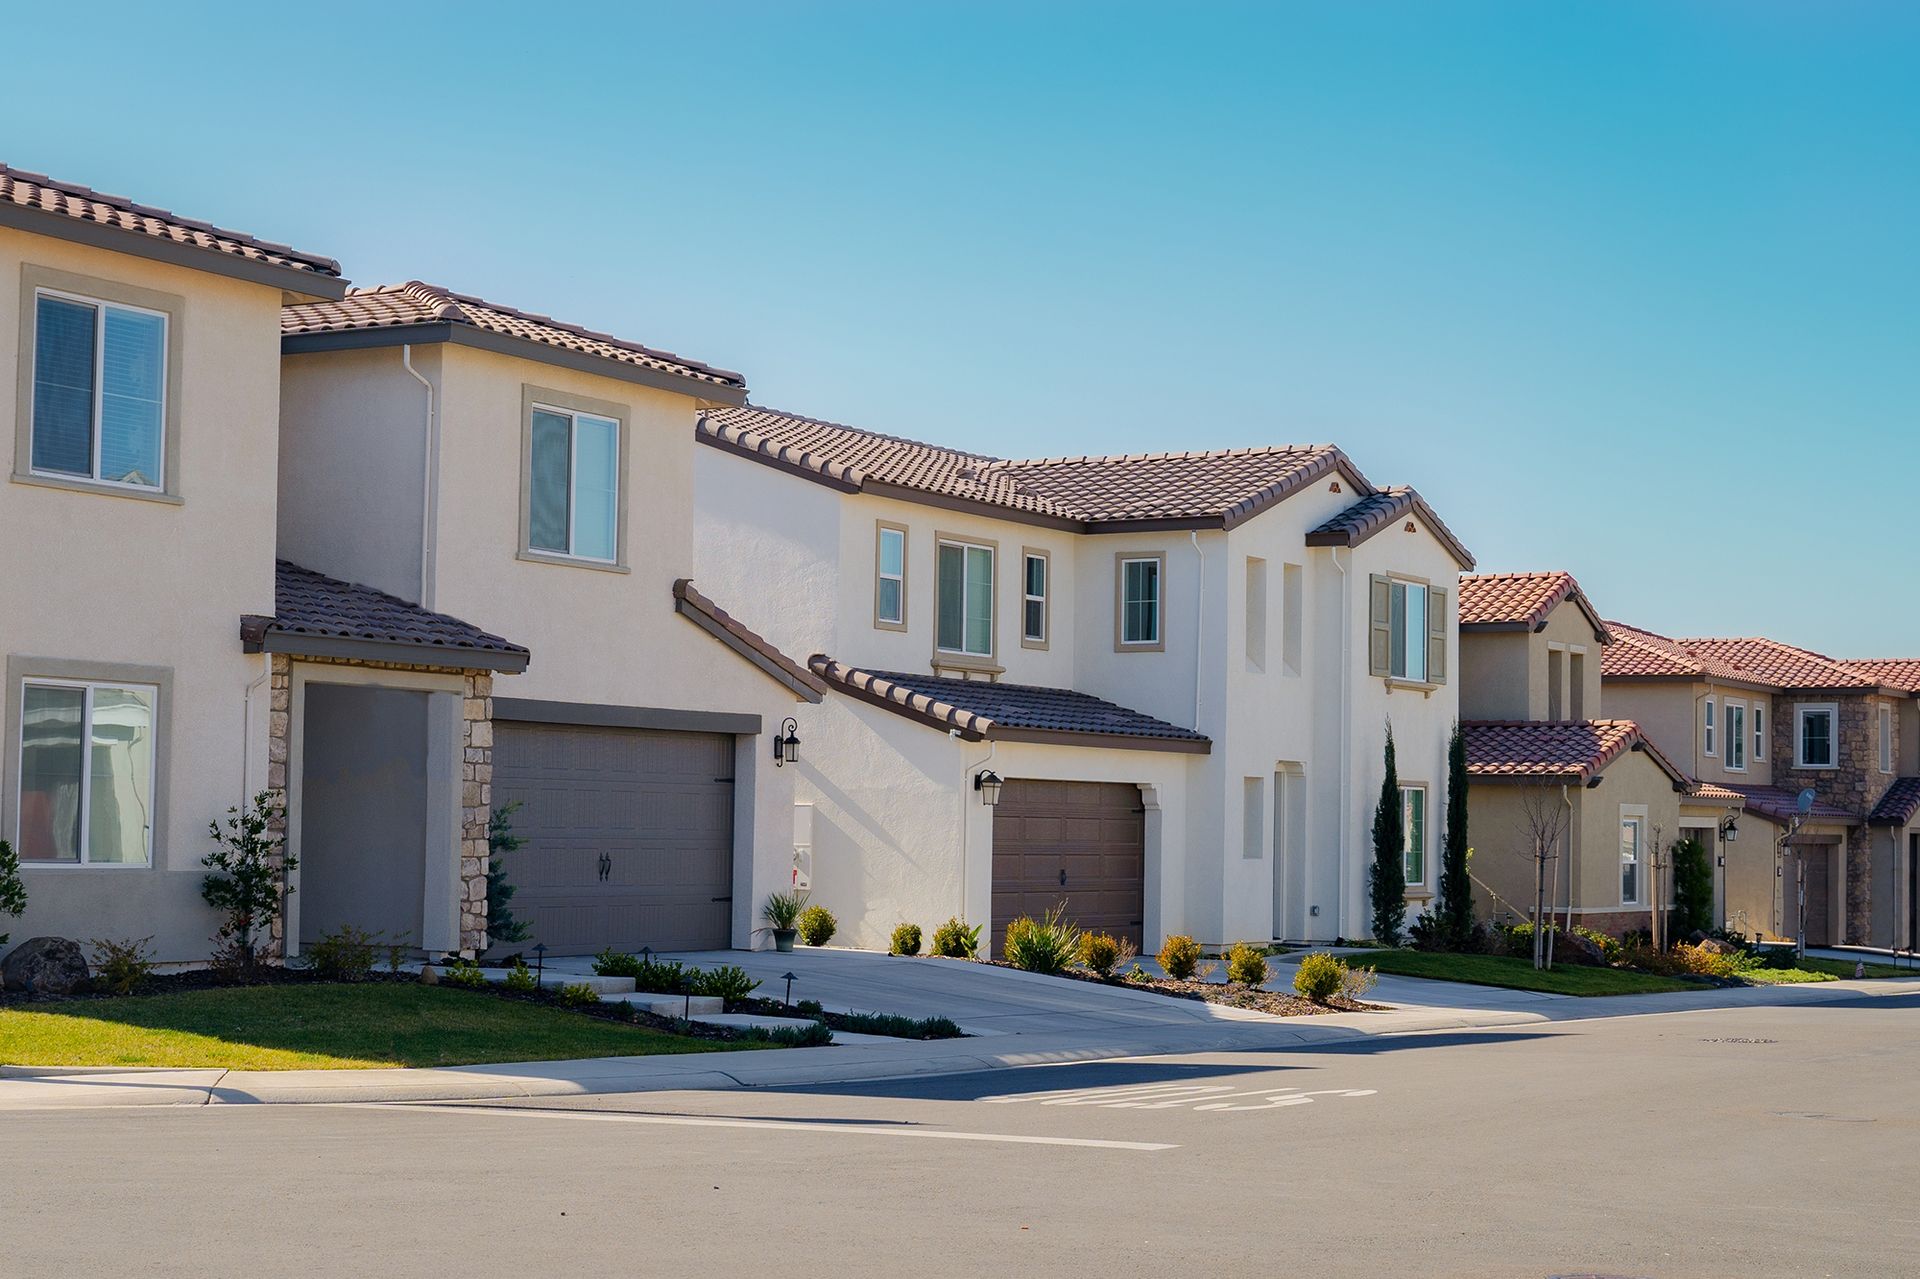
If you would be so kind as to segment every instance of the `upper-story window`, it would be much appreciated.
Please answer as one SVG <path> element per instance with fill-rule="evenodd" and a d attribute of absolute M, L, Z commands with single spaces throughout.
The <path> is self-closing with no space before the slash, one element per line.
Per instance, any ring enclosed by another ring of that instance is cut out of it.
<path fill-rule="evenodd" d="M 1753 758 L 1757 761 L 1766 759 L 1766 730 L 1765 725 L 1766 707 L 1764 703 L 1755 703 L 1752 708 L 1753 720 Z"/>
<path fill-rule="evenodd" d="M 165 312 L 41 287 L 34 294 L 30 469 L 34 474 L 70 478 L 143 490 L 160 490 L 165 484 L 169 315 Z"/>
<path fill-rule="evenodd" d="M 906 615 L 907 529 L 902 526 L 883 522 L 876 526 L 875 593 L 874 620 L 876 626 L 885 629 L 906 629 Z"/>
<path fill-rule="evenodd" d="M 1445 681 L 1447 630 L 1446 593 L 1417 580 L 1375 574 L 1370 580 L 1369 620 L 1370 624 L 1369 667 L 1372 675 L 1416 683 L 1440 683 Z"/>
<path fill-rule="evenodd" d="M 1878 765 L 1882 773 L 1891 774 L 1894 770 L 1894 740 L 1892 707 L 1882 704 L 1878 709 L 1877 721 L 1878 735 Z"/>
<path fill-rule="evenodd" d="M 1744 703 L 1728 702 L 1725 707 L 1726 757 L 1724 762 L 1727 769 L 1735 771 L 1744 771 L 1746 767 L 1746 725 L 1745 721 L 1746 707 Z"/>
<path fill-rule="evenodd" d="M 156 687 L 147 685 L 31 679 L 20 685 L 18 852 L 23 861 L 47 864 L 100 865 L 145 865 L 150 862 L 154 806 Z"/>
<path fill-rule="evenodd" d="M 1709 757 L 1717 756 L 1717 725 L 1716 702 L 1712 696 L 1705 699 L 1704 720 L 1704 754 Z"/>
<path fill-rule="evenodd" d="M 937 544 L 937 614 L 936 647 L 942 651 L 984 658 L 994 657 L 994 601 L 995 549 L 992 545 L 942 538 Z"/>
<path fill-rule="evenodd" d="M 527 549 L 538 554 L 556 555 L 601 564 L 616 564 L 620 551 L 621 422 L 616 418 L 547 403 L 532 405 L 529 425 Z"/>
<path fill-rule="evenodd" d="M 1837 737 L 1838 705 L 1830 704 L 1803 704 L 1795 707 L 1796 767 L 1812 769 L 1833 768 L 1837 766 Z"/>
<path fill-rule="evenodd" d="M 1024 647 L 1045 648 L 1049 643 L 1050 556 L 1047 552 L 1028 548 L 1023 553 L 1022 640 Z"/>
<path fill-rule="evenodd" d="M 1159 554 L 1139 555 L 1123 553 L 1117 556 L 1116 605 L 1116 648 L 1120 650 L 1157 651 L 1164 650 L 1163 619 L 1163 594 L 1164 556 Z"/>

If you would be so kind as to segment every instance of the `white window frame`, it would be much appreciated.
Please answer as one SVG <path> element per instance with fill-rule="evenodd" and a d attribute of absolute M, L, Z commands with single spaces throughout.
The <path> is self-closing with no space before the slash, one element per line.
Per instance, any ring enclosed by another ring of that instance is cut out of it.
<path fill-rule="evenodd" d="M 1716 698 L 1709 696 L 1705 699 L 1704 720 L 1704 742 L 1703 749 L 1705 757 L 1718 758 L 1717 734 Z"/>
<path fill-rule="evenodd" d="M 1165 556 L 1158 554 L 1122 555 L 1119 559 L 1118 605 L 1120 614 L 1116 619 L 1116 643 L 1123 650 L 1158 650 L 1164 648 Z M 1153 599 L 1153 632 L 1148 638 L 1127 638 L 1126 593 L 1127 569 L 1133 564 L 1151 564 L 1155 567 Z"/>
<path fill-rule="evenodd" d="M 78 860 L 20 859 L 24 870 L 147 870 L 152 868 L 155 829 L 153 820 L 158 803 L 158 776 L 161 687 L 135 680 L 92 680 L 30 676 L 17 681 L 18 705 L 24 710 L 26 690 L 31 687 L 80 689 L 84 691 L 81 726 L 82 760 L 79 811 Z M 95 862 L 91 860 L 91 805 L 93 774 L 91 755 L 95 692 L 101 689 L 144 692 L 148 698 L 152 743 L 149 752 L 147 782 L 148 810 L 143 843 L 144 858 L 137 862 Z M 11 744 L 15 754 L 13 843 L 17 852 L 21 845 L 20 812 L 25 792 L 25 719 L 22 713 L 17 737 Z"/>
<path fill-rule="evenodd" d="M 1893 714 L 1891 706 L 1882 703 L 1877 709 L 1876 723 L 1877 731 L 1877 753 L 1880 772 L 1884 774 L 1892 774 L 1894 770 L 1894 747 Z"/>
<path fill-rule="evenodd" d="M 937 652 L 975 659 L 994 660 L 997 650 L 997 603 L 998 583 L 997 546 L 991 543 L 950 536 L 938 536 L 936 540 L 935 569 L 934 639 Z M 939 628 L 939 603 L 941 590 L 939 549 L 944 546 L 953 546 L 961 549 L 961 647 L 956 648 L 940 645 Z M 965 648 L 967 638 L 967 603 L 971 596 L 970 567 L 971 557 L 964 552 L 973 550 L 985 551 L 990 559 L 993 590 L 989 593 L 988 646 L 984 652 Z"/>
<path fill-rule="evenodd" d="M 904 526 L 882 522 L 876 525 L 874 621 L 877 628 L 903 630 L 907 624 L 907 565 L 908 531 Z M 881 610 L 880 584 L 887 581 L 897 581 L 899 588 L 898 596 L 899 614 L 895 617 L 888 617 Z M 896 537 L 900 545 L 900 571 L 897 575 L 885 572 L 883 550 L 889 535 Z"/>
<path fill-rule="evenodd" d="M 1044 649 L 1050 644 L 1051 557 L 1049 552 L 1024 547 L 1021 558 L 1021 634 L 1023 646 Z M 1031 565 L 1036 561 L 1041 565 L 1042 591 L 1036 595 L 1029 590 Z M 1029 630 L 1027 623 L 1029 605 L 1039 605 L 1040 627 L 1037 634 Z"/>
<path fill-rule="evenodd" d="M 574 560 L 589 564 L 618 565 L 622 541 L 622 504 L 625 478 L 620 472 L 624 446 L 624 424 L 617 416 L 570 408 L 535 399 L 530 407 L 533 413 L 543 412 L 567 418 L 569 425 L 569 452 L 567 534 L 568 550 L 560 551 L 531 545 L 531 514 L 529 514 L 528 550 L 534 555 Z M 573 549 L 577 545 L 578 483 L 580 452 L 578 445 L 579 421 L 583 416 L 613 427 L 613 464 L 614 468 L 612 494 L 614 521 L 612 555 L 604 557 L 583 554 Z M 526 462 L 531 483 L 531 434 L 529 434 L 529 455 Z"/>
<path fill-rule="evenodd" d="M 1794 708 L 1794 768 L 1801 769 L 1830 771 L 1838 769 L 1839 749 L 1838 735 L 1839 727 L 1838 703 L 1797 703 Z M 1826 764 L 1815 764 L 1805 761 L 1805 750 L 1804 723 L 1809 714 L 1826 714 L 1829 718 L 1829 730 L 1828 739 L 1831 758 Z"/>
<path fill-rule="evenodd" d="M 1726 753 L 1723 763 L 1727 770 L 1733 772 L 1745 772 L 1747 768 L 1746 755 L 1746 702 L 1729 701 L 1724 704 Z"/>
<path fill-rule="evenodd" d="M 1752 704 L 1753 726 L 1753 746 L 1752 757 L 1755 762 L 1763 762 L 1766 758 L 1766 725 L 1765 720 L 1766 702 L 1756 702 Z"/>
<path fill-rule="evenodd" d="M 1620 897 L 1622 906 L 1640 906 L 1645 895 L 1645 887 L 1647 814 L 1642 810 L 1629 811 L 1623 808 L 1620 818 L 1620 863 L 1622 874 Z M 1630 898 L 1625 894 L 1624 869 L 1629 865 L 1634 867 L 1634 895 Z M 1633 831 L 1633 857 L 1626 856 L 1626 832 L 1630 827 Z"/>
<path fill-rule="evenodd" d="M 32 441 L 36 413 L 33 397 L 38 388 L 33 366 L 21 367 L 19 374 L 29 386 L 28 420 L 24 425 L 29 437 L 29 473 L 40 478 L 84 482 L 141 493 L 165 492 L 169 441 L 167 427 L 172 316 L 168 312 L 44 286 L 34 287 L 35 304 L 23 321 L 34 326 L 32 341 L 37 356 L 40 339 L 38 328 L 38 300 L 42 295 L 96 308 L 94 343 L 94 382 L 91 412 L 92 473 L 85 477 L 62 471 L 40 469 L 31 465 Z M 102 440 L 105 373 L 105 311 L 110 308 L 155 317 L 161 321 L 160 388 L 157 461 L 159 474 L 151 485 L 139 485 L 102 477 L 99 473 L 103 453 Z"/>
<path fill-rule="evenodd" d="M 1408 887 L 1425 887 L 1430 862 L 1428 831 L 1431 823 L 1430 798 L 1426 784 L 1400 784 L 1401 815 L 1403 827 L 1403 879 Z M 1421 859 L 1421 874 L 1417 879 L 1408 871 L 1407 861 L 1412 851 L 1413 830 L 1411 794 L 1418 792 L 1421 796 L 1420 845 L 1418 849 Z"/>

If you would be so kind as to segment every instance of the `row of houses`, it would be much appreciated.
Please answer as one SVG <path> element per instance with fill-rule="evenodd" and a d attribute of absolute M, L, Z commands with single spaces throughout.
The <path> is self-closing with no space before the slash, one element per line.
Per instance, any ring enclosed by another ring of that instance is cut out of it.
<path fill-rule="evenodd" d="M 0 495 L 1 831 L 21 856 L 30 904 L 15 936 L 150 937 L 161 960 L 202 959 L 215 921 L 199 896 L 209 821 L 261 791 L 283 804 L 290 893 L 281 941 L 289 954 L 347 923 L 438 952 L 487 948 L 487 825 L 503 812 L 526 845 L 506 858 L 516 916 L 551 953 L 751 946 L 766 896 L 798 883 L 838 912 L 846 940 L 877 946 L 900 921 L 1004 923 L 1064 901 L 1077 921 L 1152 944 L 1165 934 L 1328 941 L 1369 931 L 1366 874 L 1388 725 L 1397 746 L 1410 912 L 1433 894 L 1452 726 L 1464 718 L 1485 909 L 1524 899 L 1522 801 L 1550 791 L 1572 812 L 1551 904 L 1598 927 L 1638 927 L 1663 892 L 1655 846 L 1693 831 L 1712 837 L 1721 914 L 1749 931 L 1780 931 L 1779 842 L 1802 784 L 1820 800 L 1796 834 L 1832 940 L 1909 944 L 1920 839 L 1916 824 L 1920 662 L 1842 663 L 1765 641 L 1670 640 L 1603 619 L 1567 574 L 1472 575 L 1473 557 L 1414 488 L 1376 482 L 1334 444 L 1012 461 L 753 405 L 740 373 L 423 282 L 350 288 L 334 260 L 0 166 L 0 334 L 0 414 L 12 412 L 15 466 Z"/>

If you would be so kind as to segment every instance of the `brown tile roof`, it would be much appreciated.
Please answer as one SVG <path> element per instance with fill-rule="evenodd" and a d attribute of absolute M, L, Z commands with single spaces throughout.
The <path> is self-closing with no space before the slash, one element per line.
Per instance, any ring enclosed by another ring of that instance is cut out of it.
<path fill-rule="evenodd" d="M 699 440 L 847 491 L 877 491 L 910 498 L 967 502 L 1082 531 L 1104 531 L 1170 522 L 1188 526 L 1234 526 L 1327 475 L 1340 474 L 1362 500 L 1378 492 L 1334 445 L 1281 446 L 1197 452 L 1006 460 L 753 405 L 709 409 L 698 419 Z M 1437 535 L 1468 565 L 1472 558 L 1412 489 L 1386 490 L 1393 511 L 1419 510 Z M 1354 514 L 1363 538 L 1395 516 L 1376 504 Z"/>
<path fill-rule="evenodd" d="M 677 610 L 740 654 L 775 680 L 785 685 L 799 697 L 817 703 L 823 700 L 828 687 L 821 679 L 789 657 L 770 642 L 738 621 L 693 587 L 690 579 L 677 579 L 673 588 Z"/>
<path fill-rule="evenodd" d="M 240 635 L 247 650 L 326 656 L 354 657 L 405 664 L 513 671 L 524 670 L 530 657 L 527 649 L 449 615 L 433 612 L 378 590 L 329 577 L 284 560 L 276 561 L 275 610 L 273 617 L 243 616 Z"/>
<path fill-rule="evenodd" d="M 350 290 L 341 300 L 294 304 L 282 309 L 282 338 L 334 333 L 359 332 L 446 323 L 502 337 L 521 340 L 732 389 L 744 388 L 744 375 L 581 327 L 416 281 Z"/>
<path fill-rule="evenodd" d="M 1410 517 L 1425 523 L 1427 531 L 1444 545 L 1463 568 L 1472 568 L 1474 557 L 1415 490 L 1407 486 L 1391 486 L 1357 501 L 1307 534 L 1306 545 L 1355 546 Z"/>
<path fill-rule="evenodd" d="M 1845 661 L 1845 665 L 1884 686 L 1920 696 L 1920 659 L 1866 659 Z"/>
<path fill-rule="evenodd" d="M 102 193 L 0 163 L 0 205 L 31 210 L 248 260 L 257 263 L 329 277 L 339 277 L 340 265 L 331 258 L 301 252 L 286 245 L 268 241 L 137 203 L 127 197 Z"/>
<path fill-rule="evenodd" d="M 1533 779 L 1585 783 L 1629 750 L 1642 750 L 1683 789 L 1690 790 L 1694 782 L 1652 743 L 1632 720 L 1584 720 L 1580 721 L 1465 721 L 1461 725 L 1470 776 L 1491 780 Z"/>
<path fill-rule="evenodd" d="M 1868 818 L 1870 824 L 1904 827 L 1911 823 L 1920 811 L 1920 777 L 1910 776 L 1896 779 L 1876 803 Z"/>
<path fill-rule="evenodd" d="M 1489 574 L 1462 576 L 1459 587 L 1459 620 L 1462 628 L 1522 628 L 1531 630 L 1545 624 L 1553 609 L 1565 600 L 1573 599 L 1605 643 L 1610 639 L 1608 628 L 1582 590 L 1573 575 L 1563 570 Z"/>
<path fill-rule="evenodd" d="M 1206 752 L 1211 741 L 1202 734 L 1074 690 L 858 669 L 817 653 L 808 662 L 813 671 L 840 690 L 937 728 L 957 730 L 970 739 L 1058 741 L 1067 744 Z"/>
<path fill-rule="evenodd" d="M 1797 813 L 1798 792 L 1767 785 L 1736 785 L 1729 788 L 1744 796 L 1746 811 L 1763 817 L 1782 826 Z M 1824 801 L 1815 801 L 1809 816 L 1813 818 L 1857 824 L 1860 820 L 1859 814 Z"/>
<path fill-rule="evenodd" d="M 1687 638 L 1674 641 L 1701 659 L 1744 673 L 1740 677 L 1785 689 L 1825 689 L 1871 691 L 1879 682 L 1838 661 L 1812 651 L 1765 638 Z"/>
<path fill-rule="evenodd" d="M 1602 653 L 1602 678 L 1683 678 L 1723 680 L 1771 688 L 1770 684 L 1752 672 L 1742 670 L 1710 656 L 1691 651 L 1685 641 L 1679 641 L 1617 621 L 1607 621 L 1606 625 L 1612 638 Z"/>

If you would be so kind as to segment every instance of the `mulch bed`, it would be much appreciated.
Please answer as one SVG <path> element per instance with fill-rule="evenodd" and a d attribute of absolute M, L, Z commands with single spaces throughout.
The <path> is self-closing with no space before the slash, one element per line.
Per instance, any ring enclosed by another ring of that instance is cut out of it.
<path fill-rule="evenodd" d="M 1386 1011 L 1384 1006 L 1355 1001 L 1339 996 L 1322 1005 L 1296 995 L 1237 984 L 1172 979 L 1163 977 L 1135 980 L 1119 977 L 1103 978 L 1085 970 L 1071 969 L 1054 975 L 1065 979 L 1150 992 L 1176 998 L 1190 999 L 1281 1016 L 1313 1016 L 1339 1012 Z M 978 960 L 995 966 L 1023 971 L 1003 960 Z"/>

